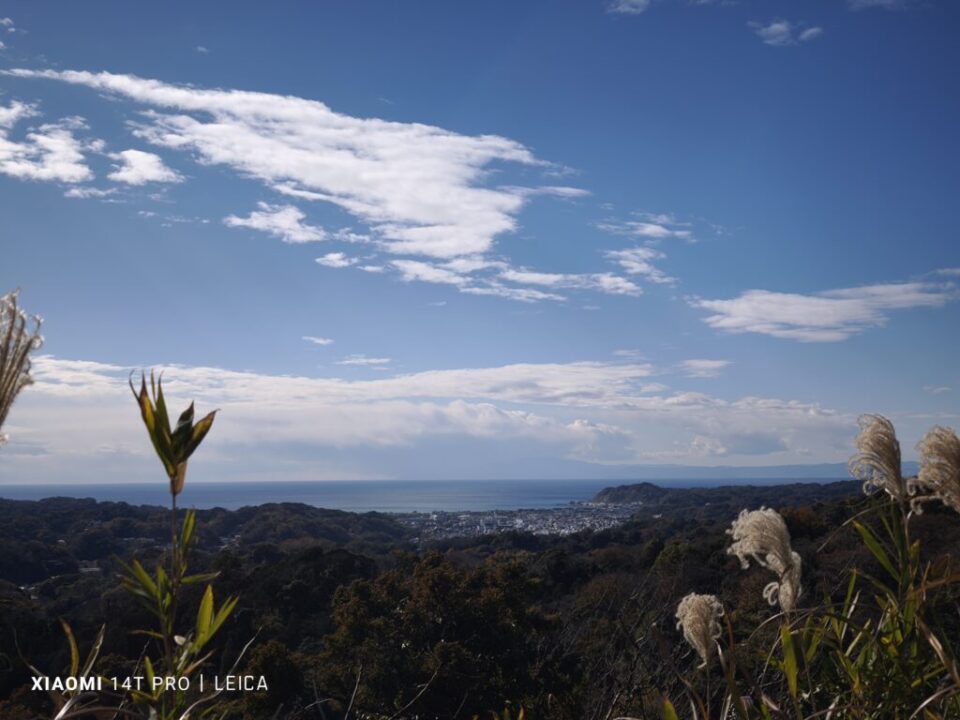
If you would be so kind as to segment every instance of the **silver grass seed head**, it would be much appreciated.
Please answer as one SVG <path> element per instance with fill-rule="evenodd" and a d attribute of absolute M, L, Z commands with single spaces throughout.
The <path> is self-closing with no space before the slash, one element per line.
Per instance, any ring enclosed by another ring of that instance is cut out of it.
<path fill-rule="evenodd" d="M 750 566 L 750 559 L 777 574 L 778 580 L 767 585 L 762 593 L 770 605 L 779 604 L 783 610 L 790 611 L 794 609 L 802 591 L 801 582 L 801 558 L 792 548 L 788 529 L 781 515 L 774 510 L 764 507 L 754 511 L 743 510 L 727 532 L 734 540 L 727 553 L 738 557 L 744 570 Z"/>
<path fill-rule="evenodd" d="M 724 615 L 723 606 L 715 595 L 691 593 L 681 599 L 676 611 L 677 629 L 682 629 L 686 641 L 698 654 L 702 661 L 700 668 L 707 667 L 715 652 L 717 640 L 721 634 L 720 618 Z"/>
<path fill-rule="evenodd" d="M 902 475 L 900 446 L 892 422 L 882 415 L 865 414 L 859 418 L 860 431 L 855 442 L 857 452 L 848 463 L 849 470 L 852 476 L 862 481 L 864 493 L 870 494 L 876 490 L 882 490 L 895 500 L 902 501 L 906 500 L 909 494 L 907 484 Z"/>
<path fill-rule="evenodd" d="M 43 320 L 38 316 L 29 317 L 18 305 L 19 290 L 15 290 L 0 297 L 0 426 L 1 428 L 16 397 L 23 388 L 32 384 L 30 354 L 42 345 L 43 339 L 39 331 Z M 0 432 L 0 447 L 5 443 L 7 437 Z M 32 319 L 32 328 L 28 325 Z"/>
<path fill-rule="evenodd" d="M 960 514 L 960 439 L 952 428 L 935 426 L 926 433 L 917 446 L 920 457 L 920 468 L 918 476 L 908 481 L 910 492 L 915 496 L 912 501 L 913 511 L 920 513 L 922 499 L 932 498 L 937 499 Z"/>

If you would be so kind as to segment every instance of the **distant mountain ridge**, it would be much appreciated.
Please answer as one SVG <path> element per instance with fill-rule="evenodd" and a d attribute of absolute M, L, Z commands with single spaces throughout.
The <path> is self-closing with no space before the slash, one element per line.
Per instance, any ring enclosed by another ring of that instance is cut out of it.
<path fill-rule="evenodd" d="M 861 484 L 853 479 L 826 483 L 809 482 L 757 485 L 742 484 L 708 487 L 669 488 L 646 482 L 608 487 L 595 494 L 592 502 L 606 504 L 642 504 L 645 511 L 675 510 L 681 507 L 691 507 L 711 505 L 718 506 L 743 507 L 799 505 L 849 497 L 860 492 Z"/>
<path fill-rule="evenodd" d="M 847 463 L 821 463 L 823 464 L 766 466 L 751 467 L 729 466 L 646 465 L 630 467 L 630 480 L 645 481 L 701 480 L 708 481 L 790 480 L 795 482 L 809 480 L 844 480 L 850 477 Z M 904 475 L 915 475 L 918 470 L 918 462 L 909 461 L 902 464 Z"/>

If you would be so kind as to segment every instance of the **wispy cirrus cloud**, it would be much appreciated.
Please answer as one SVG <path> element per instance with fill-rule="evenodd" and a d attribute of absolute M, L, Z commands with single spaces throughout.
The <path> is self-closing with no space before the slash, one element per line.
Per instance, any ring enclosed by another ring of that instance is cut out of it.
<path fill-rule="evenodd" d="M 0 17 L 0 31 L 4 31 L 9 34 L 26 32 L 25 31 L 17 27 L 14 20 L 9 17 Z M 0 50 L 4 47 L 0 42 Z"/>
<path fill-rule="evenodd" d="M 518 284 L 540 286 L 559 289 L 568 288 L 591 289 L 613 295 L 630 295 L 634 296 L 642 294 L 642 289 L 632 281 L 610 273 L 547 273 L 521 269 L 508 268 L 500 272 L 499 277 Z"/>
<path fill-rule="evenodd" d="M 690 222 L 681 222 L 669 214 L 660 213 L 638 212 L 628 219 L 622 220 L 611 219 L 598 223 L 597 227 L 605 232 L 646 241 L 656 241 L 671 238 L 677 238 L 691 242 L 695 240 Z"/>
<path fill-rule="evenodd" d="M 665 259 L 666 255 L 660 250 L 646 246 L 640 246 L 618 250 L 610 250 L 605 252 L 606 257 L 620 265 L 625 272 L 631 275 L 638 275 L 650 282 L 661 284 L 673 284 L 675 279 L 653 264 L 657 260 Z"/>
<path fill-rule="evenodd" d="M 750 21 L 748 25 L 764 44 L 776 47 L 796 46 L 810 41 L 822 35 L 824 28 L 817 26 L 811 26 L 782 19 L 778 19 L 768 22 Z"/>
<path fill-rule="evenodd" d="M 664 240 L 677 239 L 690 243 L 696 243 L 691 223 L 678 221 L 673 215 L 662 213 L 636 212 L 627 220 L 607 220 L 597 224 L 597 228 L 609 234 L 631 238 L 641 244 L 626 248 L 605 251 L 604 256 L 621 267 L 622 271 L 651 283 L 671 285 L 676 283 L 676 278 L 672 277 L 655 264 L 666 259 L 668 255 L 660 248 Z"/>
<path fill-rule="evenodd" d="M 104 189 L 87 186 L 74 186 L 69 188 L 64 192 L 64 196 L 68 198 L 83 199 L 88 199 L 92 198 L 104 200 L 116 195 L 118 192 L 116 188 L 108 188 Z"/>
<path fill-rule="evenodd" d="M 165 165 L 161 157 L 153 153 L 133 149 L 129 149 L 117 153 L 113 153 L 109 156 L 118 162 L 116 168 L 107 176 L 110 180 L 136 186 L 152 183 L 178 183 L 183 181 L 183 177 L 173 170 Z"/>
<path fill-rule="evenodd" d="M 353 354 L 337 362 L 338 365 L 351 366 L 380 366 L 389 364 L 392 358 L 376 357 L 372 357 L 362 354 Z"/>
<path fill-rule="evenodd" d="M 329 338 L 323 337 L 304 335 L 306 336 L 302 336 L 302 340 L 314 345 L 323 346 L 328 346 L 334 343 L 334 340 Z"/>
<path fill-rule="evenodd" d="M 711 312 L 705 319 L 706 323 L 716 329 L 734 333 L 756 333 L 805 342 L 832 342 L 841 341 L 870 328 L 884 325 L 892 311 L 916 308 L 932 308 L 941 307 L 957 297 L 956 287 L 948 283 L 903 282 L 830 290 L 808 295 L 751 289 L 732 299 L 711 299 L 693 298 L 689 301 L 692 306 Z"/>
<path fill-rule="evenodd" d="M 610 295 L 625 295 L 636 296 L 642 294 L 642 288 L 630 280 L 611 273 L 559 273 L 535 271 L 525 268 L 515 268 L 504 262 L 474 257 L 457 259 L 441 264 L 406 259 L 390 261 L 391 266 L 400 272 L 401 278 L 408 283 L 414 281 L 453 286 L 465 294 L 495 296 L 526 302 L 537 302 L 547 300 L 562 301 L 566 298 L 556 292 L 562 290 L 590 290 Z M 476 275 L 480 271 L 491 271 L 481 275 Z M 536 288 L 547 288 L 546 292 Z"/>
<path fill-rule="evenodd" d="M 617 14 L 636 15 L 643 13 L 650 8 L 651 0 L 615 0 L 608 5 L 608 12 Z"/>
<path fill-rule="evenodd" d="M 555 185 L 489 185 L 490 170 L 495 164 L 549 170 L 553 165 L 539 159 L 523 144 L 498 135 L 465 135 L 434 126 L 355 117 L 338 113 L 319 101 L 265 93 L 188 87 L 127 75 L 70 71 L 0 70 L 8 76 L 54 80 L 88 87 L 147 107 L 132 124 L 136 136 L 155 146 L 190 153 L 202 164 L 225 166 L 285 197 L 285 202 L 262 202 L 248 214 L 231 214 L 222 221 L 229 227 L 254 229 L 293 243 L 321 241 L 363 242 L 375 252 L 387 254 L 361 266 L 341 253 L 329 253 L 317 262 L 335 268 L 355 267 L 365 272 L 393 271 L 403 280 L 447 284 L 465 293 L 530 302 L 565 299 L 560 293 L 539 289 L 546 287 L 636 296 L 642 292 L 635 280 L 606 272 L 559 274 L 519 268 L 491 255 L 497 239 L 517 229 L 519 212 L 537 197 L 550 196 L 573 202 L 590 194 L 583 188 Z M 180 180 L 155 154 L 129 150 L 117 155 L 126 163 L 110 177 L 136 183 Z M 326 229 L 308 222 L 303 202 L 334 204 L 365 224 L 364 232 Z M 629 229 L 630 233 L 651 237 L 656 220 Z M 689 235 L 684 229 L 662 230 L 679 238 Z M 528 287 L 516 287 L 525 273 L 529 273 Z"/>
<path fill-rule="evenodd" d="M 527 193 L 482 186 L 485 169 L 494 161 L 545 167 L 523 144 L 495 135 L 468 136 L 428 125 L 359 118 L 335 112 L 322 102 L 289 96 L 233 90 L 211 90 L 180 86 L 129 75 L 91 72 L 17 69 L 5 72 L 18 77 L 51 79 L 81 85 L 163 110 L 144 113 L 135 133 L 156 146 L 195 153 L 204 163 L 227 166 L 278 191 L 335 204 L 369 224 L 387 249 L 397 253 L 447 257 L 489 251 L 498 235 L 514 230 Z"/>
<path fill-rule="evenodd" d="M 710 378 L 719 376 L 722 371 L 732 363 L 726 360 L 700 359 L 691 359 L 680 362 L 680 368 L 683 373 L 689 377 L 700 378 Z"/>

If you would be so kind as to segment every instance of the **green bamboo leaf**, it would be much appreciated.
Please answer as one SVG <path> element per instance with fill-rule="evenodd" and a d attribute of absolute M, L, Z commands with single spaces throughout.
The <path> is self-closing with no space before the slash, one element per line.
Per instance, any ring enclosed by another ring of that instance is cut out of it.
<path fill-rule="evenodd" d="M 784 658 L 783 669 L 786 676 L 789 690 L 792 698 L 796 699 L 798 694 L 798 664 L 794 646 L 792 633 L 788 625 L 782 624 L 780 630 L 780 634 L 783 648 Z"/>
<path fill-rule="evenodd" d="M 144 655 L 144 664 L 148 687 L 152 689 L 154 688 L 154 683 L 155 673 L 154 668 L 149 656 Z"/>
<path fill-rule="evenodd" d="M 185 448 L 185 456 L 189 457 L 201 443 L 211 428 L 216 414 L 219 411 L 215 410 L 206 415 L 193 426 L 190 438 Z"/>
<path fill-rule="evenodd" d="M 145 630 L 134 630 L 130 631 L 130 635 L 140 635 L 153 638 L 162 641 L 164 640 L 164 636 L 160 633 L 155 631 Z"/>
<path fill-rule="evenodd" d="M 213 619 L 210 631 L 210 636 L 214 635 L 229 617 L 233 611 L 239 599 L 236 595 L 228 599 L 220 608 Z"/>
<path fill-rule="evenodd" d="M 133 576 L 150 595 L 157 598 L 159 597 L 159 593 L 157 585 L 139 562 L 138 560 L 134 559 L 129 567 L 132 572 Z"/>
<path fill-rule="evenodd" d="M 671 701 L 668 699 L 663 700 L 663 712 L 664 720 L 679 720 L 679 717 L 675 708 Z"/>
<path fill-rule="evenodd" d="M 70 670 L 69 674 L 76 677 L 80 662 L 79 651 L 74 634 L 69 624 L 63 618 L 59 618 L 60 622 L 67 638 L 71 656 L 70 665 Z"/>
<path fill-rule="evenodd" d="M 199 607 L 196 622 L 196 642 L 198 647 L 203 645 L 210 632 L 211 625 L 213 621 L 214 609 L 214 598 L 212 585 L 207 585 L 206 589 Z"/>
<path fill-rule="evenodd" d="M 153 406 L 150 399 L 146 384 L 145 377 L 141 374 L 141 387 L 139 393 L 135 390 L 131 378 L 129 382 L 131 389 L 138 403 L 141 413 L 142 419 L 148 431 L 152 436 L 156 421 Z"/>
<path fill-rule="evenodd" d="M 202 573 L 184 577 L 181 583 L 184 585 L 195 584 L 209 582 L 217 578 L 221 574 L 218 572 L 212 572 L 208 573 Z"/>
<path fill-rule="evenodd" d="M 167 410 L 162 388 L 162 372 L 153 389 L 154 396 L 156 399 L 156 411 L 157 421 L 159 425 L 169 430 L 170 424 Z M 153 383 L 153 373 L 151 370 L 151 383 Z"/>
<path fill-rule="evenodd" d="M 90 674 L 102 647 L 105 635 L 106 625 L 102 625 L 88 655 L 81 672 L 81 676 L 85 677 Z"/>
<path fill-rule="evenodd" d="M 182 461 L 185 457 L 183 454 L 192 435 L 194 411 L 194 404 L 192 401 L 190 405 L 180 416 L 175 429 L 172 434 L 172 443 L 174 451 L 178 459 Z"/>
<path fill-rule="evenodd" d="M 194 509 L 188 510 L 184 519 L 181 535 L 181 547 L 188 547 L 192 539 L 195 528 L 196 520 L 196 514 Z"/>
<path fill-rule="evenodd" d="M 175 466 L 172 459 L 169 438 L 169 429 L 159 424 L 146 384 L 145 377 L 141 375 L 141 388 L 138 394 L 133 388 L 132 379 L 129 383 L 140 408 L 141 416 L 156 453 L 163 464 L 168 476 L 175 472 Z"/>
<path fill-rule="evenodd" d="M 804 654 L 805 663 L 809 664 L 812 661 L 823 639 L 830 621 L 825 617 L 818 626 L 811 628 L 811 639 L 807 642 Z"/>
<path fill-rule="evenodd" d="M 854 526 L 857 530 L 865 544 L 874 556 L 887 572 L 894 578 L 898 578 L 899 574 L 895 569 L 886 552 L 879 541 L 869 529 L 860 522 L 854 522 Z"/>

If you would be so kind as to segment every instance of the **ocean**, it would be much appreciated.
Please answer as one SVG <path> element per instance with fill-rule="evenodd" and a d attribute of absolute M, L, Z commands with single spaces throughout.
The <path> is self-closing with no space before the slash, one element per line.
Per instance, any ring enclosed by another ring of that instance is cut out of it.
<path fill-rule="evenodd" d="M 233 509 L 270 503 L 290 502 L 355 512 L 377 511 L 395 513 L 443 511 L 454 512 L 551 508 L 589 500 L 602 488 L 631 483 L 625 480 L 526 480 L 413 480 L 379 480 L 235 483 L 188 483 L 177 501 L 181 507 Z M 121 501 L 136 505 L 170 505 L 166 482 L 117 484 L 0 485 L 0 498 L 20 500 L 37 500 L 50 497 L 92 498 L 101 501 Z M 687 481 L 669 480 L 656 483 L 666 487 L 715 486 L 736 483 L 729 480 L 698 480 Z M 778 484 L 792 481 L 784 478 L 749 479 L 750 484 Z"/>
<path fill-rule="evenodd" d="M 178 500 L 180 507 L 233 509 L 275 502 L 303 503 L 319 507 L 357 512 L 376 511 L 398 513 L 420 511 L 479 511 L 560 507 L 574 501 L 590 500 L 600 489 L 617 483 L 605 480 L 516 480 L 438 481 L 359 480 L 347 481 L 232 483 L 188 483 Z M 0 499 L 35 500 L 57 496 L 125 502 L 136 505 L 169 505 L 169 496 L 166 483 L 115 484 L 0 485 Z"/>

